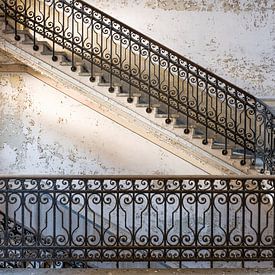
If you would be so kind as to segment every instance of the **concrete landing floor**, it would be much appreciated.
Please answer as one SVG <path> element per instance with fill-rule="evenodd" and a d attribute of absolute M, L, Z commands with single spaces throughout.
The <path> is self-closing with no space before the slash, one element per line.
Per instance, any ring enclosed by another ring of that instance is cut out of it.
<path fill-rule="evenodd" d="M 11 269 L 4 269 L 0 271 L 0 275 L 18 275 L 16 274 L 25 275 L 144 275 L 179 275 L 197 275 L 195 274 L 216 275 L 268 275 L 275 274 L 275 269 L 184 269 L 164 269 L 160 270 L 150 269 L 151 270 L 143 269 L 129 269 L 131 270 L 123 269 L 114 270 L 112 269 L 107 270 L 101 269 L 100 270 L 94 269 Z"/>

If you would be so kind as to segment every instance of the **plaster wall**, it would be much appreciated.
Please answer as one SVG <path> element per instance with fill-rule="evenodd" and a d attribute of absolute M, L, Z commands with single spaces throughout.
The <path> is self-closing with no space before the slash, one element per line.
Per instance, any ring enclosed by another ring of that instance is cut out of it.
<path fill-rule="evenodd" d="M 25 73 L 0 73 L 0 173 L 5 174 L 205 174 L 202 170 L 177 157 L 154 144 L 87 107 L 82 105 L 39 80 Z"/>
<path fill-rule="evenodd" d="M 275 1 L 269 0 L 172 0 L 84 0 L 101 9 L 123 22 L 169 47 L 195 62 L 203 66 L 251 93 L 259 97 L 275 97 Z"/>

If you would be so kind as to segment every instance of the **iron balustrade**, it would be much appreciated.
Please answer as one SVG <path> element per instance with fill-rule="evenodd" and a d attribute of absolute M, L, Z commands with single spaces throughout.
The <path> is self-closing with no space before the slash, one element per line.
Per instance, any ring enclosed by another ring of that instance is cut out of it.
<path fill-rule="evenodd" d="M 167 114 L 166 123 L 171 123 L 174 114 L 181 114 L 185 120 L 185 134 L 189 133 L 193 124 L 204 130 L 204 145 L 216 133 L 224 145 L 222 152 L 226 155 L 232 143 L 241 149 L 242 159 L 240 164 L 245 165 L 248 158 L 252 157 L 254 166 L 260 158 L 261 173 L 268 171 L 274 174 L 274 116 L 269 109 L 262 101 L 206 69 L 168 48 L 94 7 L 80 0 L 0 0 L 0 9 L 5 12 L 6 24 L 10 18 L 14 20 L 15 39 L 20 40 L 18 30 L 22 25 L 32 31 L 33 39 L 33 49 L 38 51 L 37 36 L 41 35 L 52 42 L 52 60 L 57 61 L 57 48 L 61 47 L 69 52 L 72 71 L 76 71 L 79 58 L 90 66 L 91 81 L 95 81 L 95 73 L 96 67 L 108 73 L 109 91 L 113 92 L 117 82 L 122 83 L 124 91 L 128 92 L 128 102 L 132 103 L 134 94 L 138 91 L 146 95 L 147 113 L 151 113 L 153 106 L 160 105 Z"/>
<path fill-rule="evenodd" d="M 195 176 L 21 176 L 0 176 L 0 267 L 7 267 L 164 267 L 244 267 L 261 266 L 265 267 L 275 265 L 275 178 L 271 176 L 255 177 Z"/>

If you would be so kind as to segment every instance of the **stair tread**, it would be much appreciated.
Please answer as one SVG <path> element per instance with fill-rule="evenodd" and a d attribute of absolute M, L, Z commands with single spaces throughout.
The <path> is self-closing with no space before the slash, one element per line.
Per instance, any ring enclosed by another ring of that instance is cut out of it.
<path fill-rule="evenodd" d="M 111 85 L 112 84 L 107 82 L 105 83 L 101 82 L 97 84 L 99 85 L 97 86 L 101 86 L 106 87 L 104 86 L 109 87 L 113 86 L 117 87 L 121 87 L 121 84 L 119 83 L 114 83 Z"/>
<path fill-rule="evenodd" d="M 212 149 L 226 149 L 224 148 L 230 149 L 235 148 L 235 145 L 231 144 L 227 144 L 227 146 L 225 143 L 217 141 L 214 140 L 212 143 Z"/>
<path fill-rule="evenodd" d="M 124 97 L 129 97 L 129 93 L 127 92 L 122 91 L 118 93 L 117 92 L 117 96 Z M 132 91 L 131 96 L 137 97 L 141 94 L 138 92 L 133 92 Z"/>

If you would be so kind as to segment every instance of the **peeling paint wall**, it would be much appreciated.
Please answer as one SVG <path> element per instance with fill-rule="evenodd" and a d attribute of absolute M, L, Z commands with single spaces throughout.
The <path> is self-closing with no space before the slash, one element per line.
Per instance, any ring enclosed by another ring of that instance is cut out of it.
<path fill-rule="evenodd" d="M 37 79 L 27 74 L 21 73 L 0 73 L 0 174 L 7 174 L 205 174 L 201 170 L 155 145 L 143 138 L 68 97 Z"/>
<path fill-rule="evenodd" d="M 188 58 L 214 72 L 258 97 L 275 96 L 275 0 L 116 0 L 85 0 L 88 2 L 169 47 L 175 50 Z"/>

